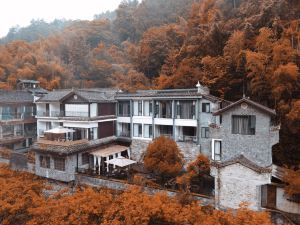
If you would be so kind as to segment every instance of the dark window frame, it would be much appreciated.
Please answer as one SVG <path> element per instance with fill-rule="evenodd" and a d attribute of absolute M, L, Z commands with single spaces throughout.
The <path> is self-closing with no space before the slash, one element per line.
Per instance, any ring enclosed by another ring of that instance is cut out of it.
<path fill-rule="evenodd" d="M 207 113 L 211 113 L 211 104 L 209 103 L 202 103 L 202 112 Z"/>
<path fill-rule="evenodd" d="M 50 156 L 48 156 L 40 155 L 39 158 L 40 163 L 40 167 L 43 168 L 50 169 Z"/>
<path fill-rule="evenodd" d="M 210 137 L 209 132 L 209 127 L 201 127 L 201 138 L 209 138 Z"/>
<path fill-rule="evenodd" d="M 255 135 L 256 133 L 256 116 L 254 115 L 232 115 L 232 121 L 231 130 L 232 134 L 247 135 Z M 240 120 L 240 122 L 239 123 L 235 120 Z M 242 127 L 236 127 L 236 125 L 240 126 Z M 243 127 L 243 125 L 245 125 L 248 127 Z"/>
<path fill-rule="evenodd" d="M 56 158 L 58 157 L 54 158 L 54 169 L 60 171 L 65 171 L 66 169 L 66 167 L 65 158 Z"/>

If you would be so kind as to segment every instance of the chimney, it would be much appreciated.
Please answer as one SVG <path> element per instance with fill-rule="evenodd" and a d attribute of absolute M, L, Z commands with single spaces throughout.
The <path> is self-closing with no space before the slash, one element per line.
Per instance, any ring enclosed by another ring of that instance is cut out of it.
<path fill-rule="evenodd" d="M 198 82 L 196 86 L 197 88 L 197 93 L 205 95 L 208 95 L 210 91 L 209 90 L 207 87 L 201 85 L 199 81 Z"/>
<path fill-rule="evenodd" d="M 201 93 L 201 85 L 199 81 L 198 82 L 196 86 L 197 88 L 197 92 L 200 93 Z"/>

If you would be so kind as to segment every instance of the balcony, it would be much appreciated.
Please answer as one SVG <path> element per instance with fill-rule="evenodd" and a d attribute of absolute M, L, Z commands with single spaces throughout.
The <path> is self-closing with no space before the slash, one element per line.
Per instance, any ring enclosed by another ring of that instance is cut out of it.
<path fill-rule="evenodd" d="M 56 141 L 44 139 L 45 138 L 39 138 L 37 142 L 37 145 L 38 143 L 40 149 L 48 148 L 50 146 L 64 146 L 62 147 L 74 146 L 84 144 L 86 144 L 90 142 L 86 139 L 83 139 L 74 141 L 64 140 L 58 141 L 57 139 Z"/>
<path fill-rule="evenodd" d="M 40 117 L 89 117 L 89 113 L 87 112 L 70 111 L 53 111 L 49 112 L 37 112 L 37 116 Z"/>
<path fill-rule="evenodd" d="M 0 120 L 4 121 L 15 120 L 20 120 L 29 119 L 34 117 L 33 113 L 28 113 L 30 112 L 26 113 L 24 112 L 22 113 L 14 113 L 0 114 Z"/>
<path fill-rule="evenodd" d="M 17 132 L 16 134 L 10 133 L 3 133 L 1 134 L 0 132 L 0 144 L 11 144 L 16 142 L 23 141 L 25 139 L 23 135 L 23 132 Z"/>
<path fill-rule="evenodd" d="M 183 136 L 179 136 L 175 139 L 179 142 L 190 142 L 197 143 L 197 138 L 196 136 L 192 136 L 182 135 Z"/>

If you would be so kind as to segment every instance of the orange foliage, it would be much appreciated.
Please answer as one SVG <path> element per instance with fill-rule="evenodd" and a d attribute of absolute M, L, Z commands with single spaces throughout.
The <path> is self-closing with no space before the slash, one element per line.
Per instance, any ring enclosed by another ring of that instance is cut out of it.
<path fill-rule="evenodd" d="M 224 212 L 206 208 L 200 206 L 199 202 L 191 200 L 189 203 L 181 204 L 176 198 L 172 198 L 162 193 L 151 195 L 142 192 L 136 187 L 122 193 L 106 190 L 98 190 L 89 187 L 78 189 L 73 193 L 64 192 L 52 195 L 47 198 L 44 196 L 42 190 L 46 188 L 41 179 L 27 173 L 9 171 L 5 166 L 0 166 L 0 218 L 1 224 L 12 225 L 16 224 L 23 225 L 49 225 L 85 225 L 89 224 L 93 225 L 100 224 L 106 225 L 115 224 L 133 225 L 148 224 L 203 224 L 212 225 L 216 224 L 229 225 L 249 224 L 256 225 L 272 225 L 268 214 L 264 212 L 253 212 L 243 207 L 235 212 L 231 211 Z"/>
<path fill-rule="evenodd" d="M 285 187 L 285 191 L 288 195 L 292 196 L 293 195 L 300 195 L 300 169 L 299 169 L 295 171 L 290 169 L 286 169 L 284 179 L 287 184 Z"/>
<path fill-rule="evenodd" d="M 182 170 L 183 164 L 183 156 L 178 147 L 175 141 L 166 137 L 162 136 L 158 138 L 148 145 L 144 161 L 145 168 L 151 172 L 152 172 L 163 177 L 170 176 L 175 176 Z"/>

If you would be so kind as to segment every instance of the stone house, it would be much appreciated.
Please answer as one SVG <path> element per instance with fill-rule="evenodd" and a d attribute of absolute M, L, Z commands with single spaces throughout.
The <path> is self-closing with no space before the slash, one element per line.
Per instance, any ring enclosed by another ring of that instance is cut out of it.
<path fill-rule="evenodd" d="M 216 206 L 219 208 L 238 208 L 242 202 L 248 203 L 251 208 L 257 210 L 261 209 L 261 186 L 267 184 L 271 183 L 272 169 L 272 146 L 279 142 L 279 127 L 273 125 L 273 119 L 276 115 L 275 111 L 257 103 L 247 98 L 244 98 L 236 102 L 213 113 L 218 122 L 210 125 L 211 136 L 212 166 L 211 175 L 215 177 L 215 194 Z"/>

